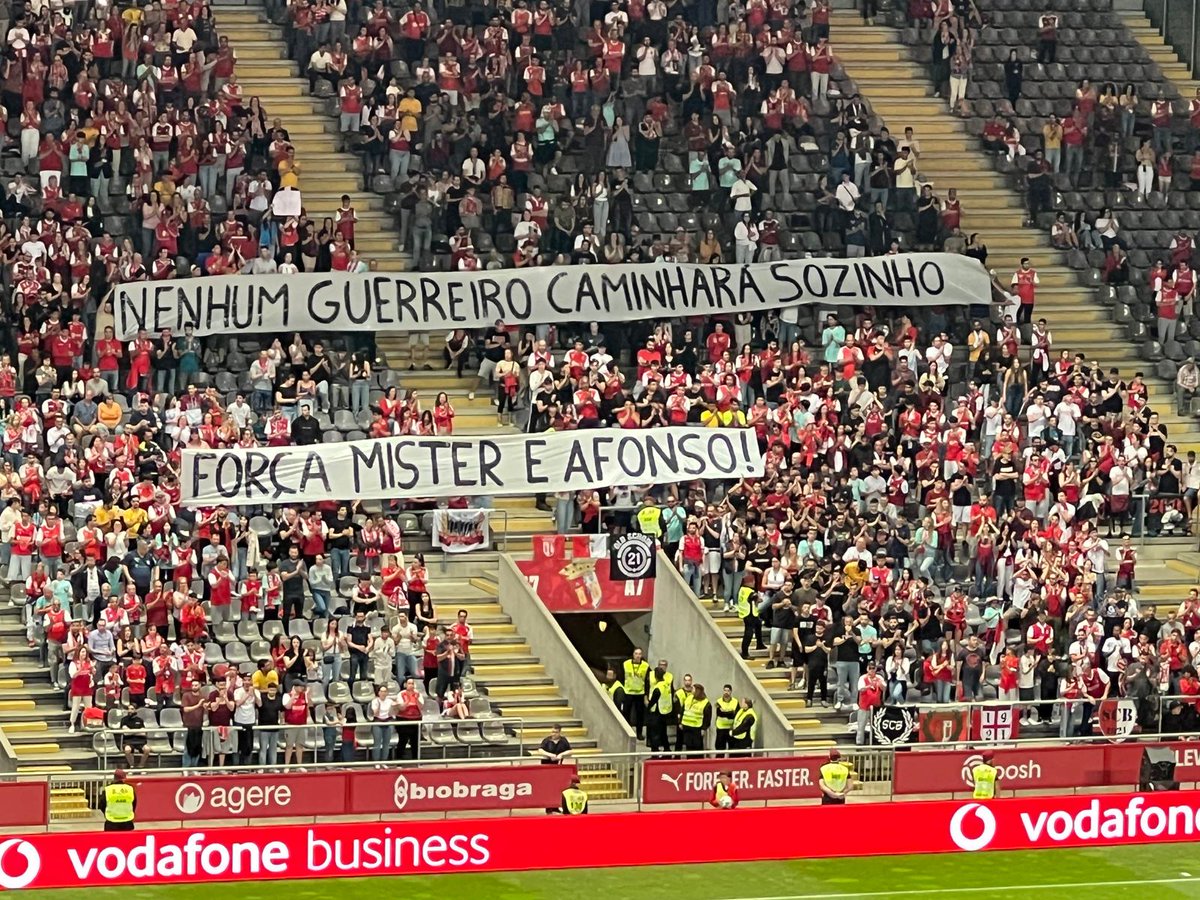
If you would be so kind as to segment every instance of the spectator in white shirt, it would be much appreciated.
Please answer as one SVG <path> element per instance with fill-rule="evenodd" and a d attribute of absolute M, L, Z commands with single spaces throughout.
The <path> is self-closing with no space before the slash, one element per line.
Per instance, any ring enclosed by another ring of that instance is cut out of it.
<path fill-rule="evenodd" d="M 753 262 L 758 243 L 759 236 L 757 226 L 753 223 L 749 212 L 744 212 L 734 230 L 736 262 L 741 263 L 748 263 Z"/>

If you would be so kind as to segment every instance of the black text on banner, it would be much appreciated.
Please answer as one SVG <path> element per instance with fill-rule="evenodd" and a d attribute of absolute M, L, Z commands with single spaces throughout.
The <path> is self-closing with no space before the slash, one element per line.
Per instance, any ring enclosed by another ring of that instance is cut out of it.
<path fill-rule="evenodd" d="M 544 493 L 621 485 L 631 486 L 695 479 L 733 479 L 763 475 L 763 460 L 753 430 L 675 427 L 638 431 L 598 429 L 528 435 L 485 437 L 400 437 L 307 446 L 252 449 L 184 450 L 182 462 L 182 501 L 190 506 L 305 503 L 331 499 L 402 499 Z"/>
<path fill-rule="evenodd" d="M 465 273 L 320 273 L 211 277 L 118 285 L 114 312 L 117 337 L 128 340 L 138 332 L 181 331 L 190 324 L 197 335 L 291 331 L 346 331 L 366 328 L 380 332 L 486 327 L 498 319 L 512 325 L 570 320 L 629 321 L 652 317 L 699 316 L 816 303 L 891 306 L 952 305 L 985 302 L 990 298 L 990 280 L 981 263 L 959 254 L 912 254 L 856 259 L 806 259 L 740 265 L 648 264 L 556 267 Z"/>

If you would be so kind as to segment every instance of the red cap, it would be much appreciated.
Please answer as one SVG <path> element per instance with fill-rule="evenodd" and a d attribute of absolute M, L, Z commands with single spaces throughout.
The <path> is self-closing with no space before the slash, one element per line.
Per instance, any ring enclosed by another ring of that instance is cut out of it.
<path fill-rule="evenodd" d="M 989 750 L 985 750 L 981 755 L 981 759 L 985 762 L 990 762 L 994 757 L 994 753 Z"/>

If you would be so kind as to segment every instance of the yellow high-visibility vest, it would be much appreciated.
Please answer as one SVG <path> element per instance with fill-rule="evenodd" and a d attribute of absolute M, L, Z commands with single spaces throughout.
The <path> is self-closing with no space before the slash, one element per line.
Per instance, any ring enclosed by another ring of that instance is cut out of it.
<path fill-rule="evenodd" d="M 841 762 L 831 761 L 821 766 L 820 771 L 821 777 L 829 788 L 834 791 L 840 793 L 845 790 L 849 777 L 849 768 Z"/>
<path fill-rule="evenodd" d="M 666 672 L 660 680 L 653 671 L 650 676 L 651 690 L 652 695 L 657 688 L 658 694 L 656 704 L 656 710 L 661 715 L 670 715 L 673 709 L 672 694 L 673 677 L 670 672 Z"/>
<path fill-rule="evenodd" d="M 749 727 L 748 736 L 752 744 L 756 740 L 757 732 L 757 716 L 752 708 L 739 710 L 735 716 L 733 722 L 732 731 L 736 733 L 741 733 L 744 729 L 742 727 L 746 720 L 750 722 Z"/>
<path fill-rule="evenodd" d="M 973 767 L 972 774 L 974 784 L 973 797 L 977 799 L 992 799 L 995 794 L 995 784 L 998 772 L 997 768 L 987 763 L 982 762 Z"/>
<path fill-rule="evenodd" d="M 732 698 L 726 702 L 723 698 L 719 698 L 715 701 L 716 711 L 716 719 L 715 724 L 717 729 L 731 729 L 736 719 L 740 704 L 737 698 Z"/>
<path fill-rule="evenodd" d="M 623 667 L 624 671 L 624 688 L 627 695 L 638 696 L 644 696 L 646 692 L 646 682 L 649 666 L 644 660 L 636 664 L 630 659 L 624 661 Z"/>
<path fill-rule="evenodd" d="M 661 519 L 661 514 L 659 508 L 652 506 L 644 506 L 637 513 L 637 518 L 641 532 L 656 538 L 662 536 Z"/>
<path fill-rule="evenodd" d="M 104 816 L 107 821 L 116 824 L 132 822 L 134 818 L 134 790 L 130 785 L 123 783 L 115 783 L 108 785 L 104 788 L 105 804 Z"/>
<path fill-rule="evenodd" d="M 742 586 L 738 591 L 735 609 L 739 619 L 744 619 L 753 614 L 754 610 L 751 599 L 755 592 L 753 589 L 747 586 Z"/>
<path fill-rule="evenodd" d="M 699 700 L 692 698 L 690 703 L 685 706 L 680 722 L 683 727 L 700 728 L 703 726 L 704 716 L 704 712 L 710 702 L 707 699 Z"/>
<path fill-rule="evenodd" d="M 587 808 L 588 798 L 587 793 L 579 789 L 569 787 L 562 792 L 563 803 L 563 807 L 567 815 L 579 815 L 585 813 Z"/>

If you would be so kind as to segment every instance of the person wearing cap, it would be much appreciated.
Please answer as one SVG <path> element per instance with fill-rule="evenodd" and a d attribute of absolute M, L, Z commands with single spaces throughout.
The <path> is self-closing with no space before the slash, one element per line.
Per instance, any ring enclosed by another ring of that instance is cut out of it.
<path fill-rule="evenodd" d="M 829 752 L 828 761 L 820 767 L 819 787 L 822 793 L 822 805 L 843 805 L 846 801 L 846 796 L 851 788 L 849 767 L 842 761 L 840 751 L 832 748 Z"/>
<path fill-rule="evenodd" d="M 100 796 L 99 807 L 105 818 L 104 831 L 133 831 L 137 801 L 134 787 L 126 782 L 126 771 L 120 767 L 113 772 L 113 782 L 105 786 Z"/>
<path fill-rule="evenodd" d="M 993 751 L 987 750 L 980 755 L 980 760 L 971 770 L 973 785 L 973 798 L 977 800 L 989 800 L 994 799 L 996 779 L 999 771 L 992 763 L 994 756 Z"/>
<path fill-rule="evenodd" d="M 569 785 L 562 793 L 562 800 L 561 811 L 563 815 L 573 816 L 588 814 L 588 795 L 581 787 L 579 776 L 572 776 Z"/>

